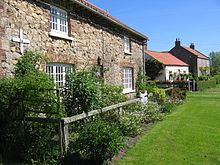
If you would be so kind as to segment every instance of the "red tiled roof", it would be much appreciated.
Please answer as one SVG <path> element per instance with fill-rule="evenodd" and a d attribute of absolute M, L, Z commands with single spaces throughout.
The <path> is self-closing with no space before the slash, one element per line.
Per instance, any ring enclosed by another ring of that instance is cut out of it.
<path fill-rule="evenodd" d="M 183 47 L 184 48 L 187 50 L 200 58 L 206 59 L 210 59 L 208 57 L 202 54 L 196 50 L 192 49 L 193 48 Z"/>
<path fill-rule="evenodd" d="M 145 53 L 157 60 L 165 65 L 181 66 L 187 66 L 189 65 L 185 63 L 177 58 L 171 54 L 166 52 L 159 52 L 151 51 L 147 50 L 149 51 L 145 51 Z"/>
<path fill-rule="evenodd" d="M 135 34 L 140 36 L 145 39 L 148 39 L 148 37 L 132 28 L 120 21 L 112 16 L 107 12 L 91 3 L 85 0 L 73 0 L 71 1 L 77 2 L 93 10 L 106 17 L 110 20 L 117 23 L 118 24 L 132 32 L 135 33 Z"/>

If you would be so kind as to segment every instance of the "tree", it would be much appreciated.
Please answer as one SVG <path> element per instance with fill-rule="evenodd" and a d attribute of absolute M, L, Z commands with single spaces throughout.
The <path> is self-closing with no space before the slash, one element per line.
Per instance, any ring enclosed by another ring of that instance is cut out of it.
<path fill-rule="evenodd" d="M 210 53 L 211 65 L 211 74 L 214 75 L 220 75 L 220 52 L 212 52 Z"/>
<path fill-rule="evenodd" d="M 151 80 L 153 80 L 160 75 L 161 75 L 162 72 L 160 72 L 164 69 L 164 65 L 160 62 L 154 59 L 146 59 L 145 69 L 146 73 L 146 76 L 149 76 Z"/>

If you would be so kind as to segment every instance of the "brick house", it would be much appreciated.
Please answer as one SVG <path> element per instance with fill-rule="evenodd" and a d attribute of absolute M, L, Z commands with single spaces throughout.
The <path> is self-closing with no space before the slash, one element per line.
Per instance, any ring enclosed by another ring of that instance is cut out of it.
<path fill-rule="evenodd" d="M 210 68 L 210 61 L 209 57 L 206 56 L 195 49 L 195 45 L 193 44 L 190 45 L 190 47 L 181 46 L 181 41 L 178 39 L 176 39 L 175 43 L 175 47 L 174 47 L 168 52 L 170 53 L 181 60 L 189 65 L 189 72 L 196 78 L 203 75 L 201 69 L 204 68 Z M 209 69 L 206 74 L 210 74 L 210 69 Z"/>
<path fill-rule="evenodd" d="M 145 50 L 146 55 L 146 59 L 151 58 L 155 59 L 160 62 L 164 65 L 164 69 L 162 70 L 162 74 L 154 79 L 157 80 L 173 80 L 177 79 L 181 80 L 185 80 L 188 78 L 186 78 L 187 76 L 185 75 L 189 74 L 189 68 L 188 64 L 185 63 L 177 58 L 171 54 L 167 52 L 161 52 L 151 51 L 147 50 L 146 52 Z"/>
<path fill-rule="evenodd" d="M 13 76 L 14 67 L 19 57 L 23 54 L 24 50 L 29 50 L 41 52 L 50 58 L 52 62 L 42 65 L 42 69 L 48 73 L 53 75 L 56 83 L 61 87 L 65 82 L 65 70 L 72 70 L 73 66 L 78 70 L 85 67 L 90 67 L 98 65 L 107 70 L 103 75 L 106 84 L 119 85 L 124 86 L 124 93 L 133 93 L 135 90 L 135 84 L 137 75 L 140 69 L 144 68 L 144 51 L 148 38 L 144 35 L 116 19 L 103 10 L 84 0 L 0 0 L 0 77 L 8 77 Z"/>

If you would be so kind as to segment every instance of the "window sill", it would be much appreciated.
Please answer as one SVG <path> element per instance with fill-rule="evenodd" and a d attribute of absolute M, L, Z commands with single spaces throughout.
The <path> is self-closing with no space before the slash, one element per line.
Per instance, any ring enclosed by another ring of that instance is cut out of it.
<path fill-rule="evenodd" d="M 124 51 L 125 54 L 128 55 L 132 55 L 132 53 L 128 51 Z"/>
<path fill-rule="evenodd" d="M 123 94 L 135 93 L 134 92 L 136 91 L 133 89 L 123 89 Z"/>
<path fill-rule="evenodd" d="M 60 38 L 72 41 L 75 39 L 72 37 L 70 37 L 64 34 L 55 32 L 49 32 L 49 36 Z"/>

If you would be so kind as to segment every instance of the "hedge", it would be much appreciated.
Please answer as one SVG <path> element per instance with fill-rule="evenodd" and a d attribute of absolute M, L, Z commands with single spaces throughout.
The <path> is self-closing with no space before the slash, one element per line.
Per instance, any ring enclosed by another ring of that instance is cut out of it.
<path fill-rule="evenodd" d="M 220 75 L 215 75 L 214 77 L 216 80 L 216 84 L 220 84 Z"/>
<path fill-rule="evenodd" d="M 197 84 L 197 89 L 198 91 L 202 91 L 208 88 L 216 87 L 216 80 L 214 77 L 213 79 L 206 81 L 198 81 Z"/>

